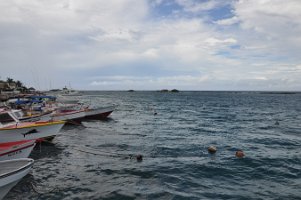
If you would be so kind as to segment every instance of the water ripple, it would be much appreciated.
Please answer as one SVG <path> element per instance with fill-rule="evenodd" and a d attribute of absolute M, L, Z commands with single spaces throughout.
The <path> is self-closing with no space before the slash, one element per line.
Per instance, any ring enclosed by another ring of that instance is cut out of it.
<path fill-rule="evenodd" d="M 301 155 L 300 151 L 301 141 L 300 127 L 301 111 L 301 94 L 288 95 L 266 94 L 251 92 L 187 92 L 173 93 L 147 92 L 87 92 L 83 99 L 95 106 L 117 103 L 120 107 L 112 113 L 110 120 L 84 122 L 82 126 L 65 126 L 61 135 L 54 139 L 55 145 L 49 146 L 36 147 L 31 156 L 36 160 L 32 172 L 21 181 L 8 195 L 5 199 L 176 199 L 300 199 L 301 193 Z M 216 145 L 218 150 L 215 155 L 208 154 L 207 147 L 211 145 Z M 244 159 L 235 158 L 235 151 L 243 149 L 246 155 Z M 143 162 L 138 162 L 128 155 L 143 154 Z M 37 194 L 29 185 L 35 184 L 42 194 Z"/>

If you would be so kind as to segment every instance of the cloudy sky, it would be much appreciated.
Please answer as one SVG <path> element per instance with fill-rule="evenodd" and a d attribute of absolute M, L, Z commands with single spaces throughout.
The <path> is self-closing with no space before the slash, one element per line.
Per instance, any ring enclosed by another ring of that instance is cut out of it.
<path fill-rule="evenodd" d="M 27 86 L 33 86 L 39 89 L 53 89 L 71 85 L 74 89 L 101 90 L 125 90 L 129 89 L 142 90 L 172 89 L 189 90 L 301 90 L 301 0 L 295 0 L 109 0 L 0 0 L 0 58 L 1 80 L 10 77 L 23 81 Z"/>

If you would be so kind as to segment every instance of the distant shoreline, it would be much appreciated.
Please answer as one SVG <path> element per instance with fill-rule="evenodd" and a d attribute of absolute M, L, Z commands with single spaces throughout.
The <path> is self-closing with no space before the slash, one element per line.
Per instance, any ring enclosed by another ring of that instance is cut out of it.
<path fill-rule="evenodd" d="M 243 91 L 236 90 L 238 91 L 232 90 L 228 90 L 230 91 L 224 90 L 179 90 L 179 92 L 217 92 L 226 93 L 224 92 L 231 93 L 252 93 L 269 94 L 292 94 L 301 93 L 301 91 L 254 91 Z M 129 92 L 129 90 L 79 90 L 77 91 L 90 92 Z M 133 90 L 133 92 L 160 92 L 160 90 Z"/>

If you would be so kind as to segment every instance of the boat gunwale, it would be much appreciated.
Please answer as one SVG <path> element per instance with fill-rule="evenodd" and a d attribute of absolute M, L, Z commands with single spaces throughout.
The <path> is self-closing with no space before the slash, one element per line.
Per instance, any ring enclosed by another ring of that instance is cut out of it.
<path fill-rule="evenodd" d="M 7 173 L 1 174 L 0 175 L 0 179 L 2 179 L 18 173 L 18 172 L 23 171 L 26 169 L 31 168 L 34 163 L 34 160 L 30 158 L 24 158 L 20 159 L 7 160 L 8 162 L 12 162 L 18 160 L 25 160 L 29 162 L 26 165 L 19 168 L 13 171 Z M 0 163 L 4 162 L 6 161 L 1 161 Z"/>
<path fill-rule="evenodd" d="M 75 114 L 82 113 L 86 111 L 84 110 L 77 110 L 75 111 L 71 111 L 68 113 L 69 112 L 63 113 L 58 113 L 52 116 L 54 117 L 58 117 L 70 115 Z"/>
<path fill-rule="evenodd" d="M 60 120 L 59 121 L 55 121 L 51 122 L 52 121 L 42 122 L 32 122 L 36 124 L 32 125 L 27 125 L 20 127 L 18 127 L 18 123 L 15 123 L 17 124 L 13 127 L 6 127 L 0 128 L 0 131 L 5 130 L 23 129 L 25 128 L 38 127 L 53 125 L 62 124 L 66 123 L 66 121 Z M 26 123 L 25 121 L 24 123 Z M 12 124 L 11 126 L 13 126 Z"/>

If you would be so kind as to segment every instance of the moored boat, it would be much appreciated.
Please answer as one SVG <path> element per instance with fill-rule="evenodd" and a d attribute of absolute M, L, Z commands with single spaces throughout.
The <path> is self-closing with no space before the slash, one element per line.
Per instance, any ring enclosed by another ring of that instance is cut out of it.
<path fill-rule="evenodd" d="M 82 94 L 78 91 L 71 89 L 66 88 L 68 87 L 64 87 L 60 94 L 60 95 L 65 96 L 82 96 Z"/>
<path fill-rule="evenodd" d="M 111 106 L 103 107 L 95 109 L 91 109 L 87 107 L 79 107 L 81 108 L 75 107 L 70 107 L 66 106 L 64 110 L 60 109 L 57 109 L 56 113 L 53 114 L 52 119 L 55 120 L 62 120 L 73 123 L 74 121 L 79 122 L 86 120 L 95 120 L 104 119 L 107 117 L 115 110 L 116 106 Z"/>
<path fill-rule="evenodd" d="M 88 119 L 93 119 L 95 120 L 100 119 L 104 119 L 108 117 L 116 108 L 116 106 L 106 106 L 108 107 L 104 107 L 95 109 L 86 109 L 85 112 L 85 117 L 83 118 Z"/>
<path fill-rule="evenodd" d="M 4 198 L 4 197 L 11 189 L 13 187 L 25 176 L 28 174 L 34 162 L 34 160 L 33 159 L 25 158 L 20 158 L 22 159 L 17 159 L 4 161 L 0 161 L 0 200 Z"/>
<path fill-rule="evenodd" d="M 37 141 L 33 140 L 26 140 L 24 141 L 11 142 L 5 143 L 1 143 L 0 146 L 0 161 L 7 160 L 22 158 L 27 158 L 30 154 L 34 147 L 36 143 L 35 142 Z"/>
<path fill-rule="evenodd" d="M 2 111 L 4 112 L 0 112 L 0 143 L 19 141 L 26 140 L 30 140 L 48 137 L 57 135 L 65 123 L 65 121 L 58 121 L 36 122 L 21 122 L 16 118 L 14 116 L 11 112 L 7 111 Z"/>
<path fill-rule="evenodd" d="M 79 109 L 81 110 L 70 110 L 62 112 L 58 112 L 54 114 L 53 113 L 52 119 L 55 120 L 61 120 L 70 121 L 78 119 L 85 117 L 85 110 L 83 109 Z"/>

